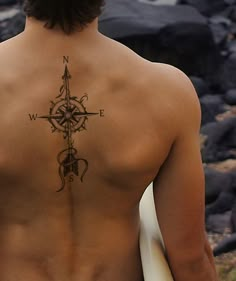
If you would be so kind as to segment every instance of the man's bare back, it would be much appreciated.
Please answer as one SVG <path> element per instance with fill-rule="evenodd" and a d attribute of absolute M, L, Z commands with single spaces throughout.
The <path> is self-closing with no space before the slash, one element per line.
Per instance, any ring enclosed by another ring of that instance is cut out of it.
<path fill-rule="evenodd" d="M 168 66 L 153 64 L 142 59 L 126 48 L 92 30 L 89 37 L 82 33 L 77 38 L 64 36 L 45 29 L 32 20 L 24 33 L 0 46 L 1 71 L 0 76 L 1 131 L 0 148 L 0 249 L 0 281 L 27 281 L 139 281 L 143 280 L 138 241 L 139 237 L 139 202 L 146 188 L 156 177 L 160 168 L 169 154 L 179 129 L 183 113 L 178 113 L 176 107 L 181 108 L 183 93 L 177 99 L 173 90 L 183 77 L 178 71 Z"/>

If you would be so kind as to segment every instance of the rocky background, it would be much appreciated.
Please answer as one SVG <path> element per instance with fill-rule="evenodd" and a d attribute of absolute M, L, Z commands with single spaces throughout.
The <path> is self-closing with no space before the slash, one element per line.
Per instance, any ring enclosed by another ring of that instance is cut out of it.
<path fill-rule="evenodd" d="M 219 274 L 222 275 L 222 280 L 236 280 L 236 134 L 236 0 L 123 0 L 107 0 L 104 12 L 100 19 L 100 29 L 102 33 L 126 45 L 145 58 L 154 61 L 169 63 L 176 66 L 189 75 L 197 91 L 202 107 L 202 125 L 200 138 L 206 179 L 206 226 L 215 256 L 221 256 L 215 260 L 219 266 Z M 25 19 L 17 0 L 0 0 L 0 42 L 8 39 L 22 31 L 24 27 Z"/>

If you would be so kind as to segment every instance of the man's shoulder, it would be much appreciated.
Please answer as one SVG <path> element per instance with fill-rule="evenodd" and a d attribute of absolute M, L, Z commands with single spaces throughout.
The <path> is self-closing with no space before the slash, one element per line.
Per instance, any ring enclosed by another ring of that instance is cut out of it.
<path fill-rule="evenodd" d="M 193 130 L 195 130 L 195 132 L 200 131 L 201 121 L 201 108 L 200 101 L 197 94 L 195 89 L 190 79 L 184 72 L 177 68 L 170 65 L 164 64 L 155 64 L 153 67 L 157 69 L 156 71 L 159 73 L 162 78 L 161 82 L 163 91 L 167 98 L 164 102 L 171 104 L 171 109 L 174 113 L 171 113 L 173 123 L 176 123 L 177 133 L 176 137 L 184 134 Z"/>
<path fill-rule="evenodd" d="M 175 122 L 176 128 L 185 128 L 193 126 L 200 126 L 201 120 L 201 108 L 199 99 L 191 81 L 185 73 L 179 69 L 171 65 L 146 61 L 143 65 L 143 76 L 144 74 L 143 82 L 139 83 L 139 88 L 143 90 L 147 99 L 149 99 L 148 105 L 149 103 L 150 112 L 159 119 L 161 114 L 163 118 L 172 119 L 173 126 Z"/>
<path fill-rule="evenodd" d="M 9 66 L 11 63 L 14 54 L 12 50 L 12 40 L 14 39 L 11 39 L 0 43 L 0 59 L 1 63 L 0 76 L 0 89 L 2 93 L 2 91 L 4 86 L 7 79 L 6 79 L 9 75 Z"/>
<path fill-rule="evenodd" d="M 115 43 L 117 47 L 116 54 L 120 61 L 120 68 L 126 76 L 127 80 L 134 81 L 141 87 L 145 87 L 146 91 L 155 91 L 156 88 L 164 89 L 166 94 L 169 93 L 177 97 L 177 95 L 182 95 L 183 99 L 187 91 L 188 93 L 186 98 L 196 98 L 196 93 L 192 84 L 190 80 L 184 72 L 177 68 L 171 65 L 162 63 L 155 63 L 147 60 L 143 58 L 130 49 L 118 43 Z"/>
<path fill-rule="evenodd" d="M 177 95 L 177 92 L 180 96 L 181 94 L 183 95 L 187 93 L 188 91 L 189 95 L 194 95 L 196 94 L 194 90 L 193 86 L 190 80 L 186 74 L 184 72 L 177 68 L 171 65 L 162 63 L 155 63 L 147 61 L 146 62 L 146 66 L 144 70 L 145 75 L 149 78 L 152 83 L 152 85 L 157 85 L 160 87 L 165 89 L 165 92 L 169 92 L 170 94 Z"/>
<path fill-rule="evenodd" d="M 152 79 L 153 85 L 157 85 L 171 98 L 177 102 L 185 103 L 189 105 L 192 103 L 198 103 L 199 101 L 197 94 L 193 85 L 189 78 L 184 72 L 177 68 L 171 65 L 159 63 L 150 63 L 146 70 L 147 75 Z"/>
<path fill-rule="evenodd" d="M 199 119 L 201 114 L 200 103 L 197 94 L 191 81 L 185 73 L 179 69 L 169 64 L 151 62 L 143 58 L 125 46 L 115 43 L 118 48 L 115 51 L 120 62 L 119 67 L 119 72 L 125 84 L 128 83 L 132 92 L 134 92 L 135 97 L 144 98 L 150 106 L 150 110 L 156 112 L 156 105 L 158 104 L 166 109 L 167 114 L 171 110 L 179 119 L 183 120 L 188 115 L 190 119 L 192 115 Z"/>
<path fill-rule="evenodd" d="M 10 39 L 9 39 L 6 41 L 0 43 L 0 56 L 1 66 L 2 71 L 0 72 L 4 72 L 4 71 L 7 67 L 13 63 L 15 63 L 16 59 L 15 59 L 17 55 L 19 52 L 18 40 L 18 36 L 15 37 Z"/>
<path fill-rule="evenodd" d="M 151 62 L 139 57 L 136 61 L 140 60 L 139 63 L 133 65 L 134 68 L 139 67 L 139 73 L 143 75 L 138 76 L 137 82 L 140 88 L 145 89 L 146 93 L 147 93 L 154 98 L 157 96 L 158 100 L 161 94 L 164 100 L 164 98 L 171 101 L 177 108 L 185 106 L 189 108 L 195 107 L 199 107 L 199 100 L 197 94 L 191 81 L 185 73 L 179 69 L 171 65 L 162 63 L 155 63 Z"/>
<path fill-rule="evenodd" d="M 6 53 L 7 53 L 12 49 L 16 48 L 17 46 L 18 38 L 21 36 L 17 35 L 19 36 L 16 36 L 5 41 L 1 42 L 0 43 L 0 56 L 2 56 Z"/>

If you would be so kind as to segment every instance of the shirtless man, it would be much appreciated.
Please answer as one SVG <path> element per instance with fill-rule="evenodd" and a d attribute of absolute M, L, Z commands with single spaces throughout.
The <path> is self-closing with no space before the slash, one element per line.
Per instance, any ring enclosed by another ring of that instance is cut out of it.
<path fill-rule="evenodd" d="M 170 66 L 148 62 L 118 43 L 105 37 L 98 32 L 97 21 L 102 1 L 78 0 L 69 5 L 67 0 L 56 1 L 50 6 L 50 1 L 26 0 L 28 16 L 25 31 L 16 37 L 0 45 L 0 101 L 1 109 L 0 130 L 0 281 L 142 281 L 143 277 L 138 243 L 140 222 L 139 213 L 139 202 L 147 186 L 153 181 L 156 210 L 164 240 L 169 265 L 175 281 L 217 281 L 212 253 L 205 235 L 204 214 L 204 177 L 199 146 L 200 108 L 197 96 L 187 77 L 180 71 Z M 52 21 L 55 25 L 45 27 L 45 23 Z"/>

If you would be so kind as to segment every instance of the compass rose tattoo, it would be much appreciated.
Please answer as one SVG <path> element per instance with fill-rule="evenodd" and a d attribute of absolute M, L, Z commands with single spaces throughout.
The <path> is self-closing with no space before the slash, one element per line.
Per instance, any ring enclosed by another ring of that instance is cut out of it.
<path fill-rule="evenodd" d="M 74 133 L 83 131 L 87 130 L 86 125 L 89 117 L 97 115 L 100 115 L 100 117 L 104 117 L 104 110 L 100 110 L 100 113 L 87 112 L 86 108 L 84 104 L 88 99 L 88 95 L 84 94 L 80 99 L 75 96 L 71 96 L 69 80 L 73 78 L 72 77 L 68 69 L 69 57 L 63 57 L 63 63 L 65 64 L 65 68 L 63 76 L 62 75 L 63 84 L 60 89 L 60 94 L 56 97 L 55 101 L 51 101 L 51 105 L 50 110 L 48 115 L 39 116 L 36 114 L 29 114 L 30 120 L 34 121 L 38 119 L 45 119 L 51 124 L 52 132 L 56 132 L 63 133 L 63 137 L 67 142 L 67 147 L 60 152 L 57 156 L 57 160 L 59 165 L 59 173 L 62 183 L 60 189 L 56 191 L 58 192 L 62 191 L 65 187 L 66 183 L 66 177 L 69 177 L 69 181 L 72 182 L 74 181 L 74 176 L 79 176 L 82 183 L 88 168 L 88 160 L 78 157 L 78 150 L 74 146 L 74 142 L 72 136 Z"/>

